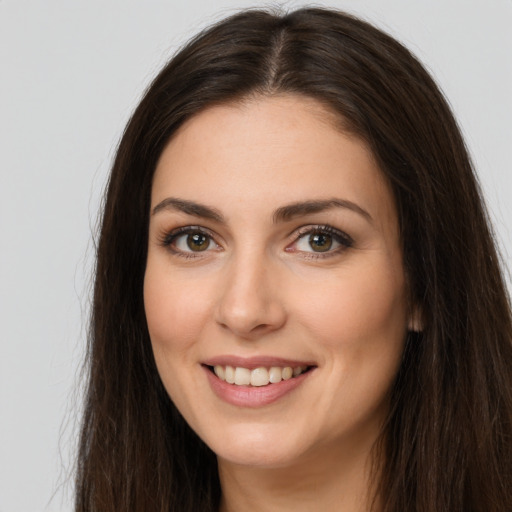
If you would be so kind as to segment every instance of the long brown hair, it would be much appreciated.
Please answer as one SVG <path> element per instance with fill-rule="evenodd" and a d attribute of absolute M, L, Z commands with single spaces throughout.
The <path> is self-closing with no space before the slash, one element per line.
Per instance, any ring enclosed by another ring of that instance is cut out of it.
<path fill-rule="evenodd" d="M 321 9 L 303 9 L 282 15 L 264 11 L 245 11 L 224 20 L 199 35 L 178 53 L 157 76 L 131 118 L 121 140 L 108 185 L 97 252 L 96 275 L 88 352 L 88 384 L 78 458 L 76 512 L 170 511 L 181 512 L 216 511 L 220 493 L 215 455 L 203 444 L 178 413 L 162 386 L 155 366 L 145 319 L 142 291 L 146 259 L 151 183 L 157 160 L 168 141 L 184 121 L 209 106 L 254 95 L 289 93 L 315 98 L 337 115 L 344 128 L 367 142 L 392 187 L 398 208 L 405 267 L 413 302 L 421 307 L 424 331 L 409 334 L 401 366 L 391 393 L 391 410 L 377 448 L 383 462 L 378 490 L 384 512 L 426 512 L 511 511 L 512 507 L 512 333 L 510 306 L 485 208 L 460 131 L 441 92 L 419 62 L 397 41 L 361 20 L 336 11 Z"/>

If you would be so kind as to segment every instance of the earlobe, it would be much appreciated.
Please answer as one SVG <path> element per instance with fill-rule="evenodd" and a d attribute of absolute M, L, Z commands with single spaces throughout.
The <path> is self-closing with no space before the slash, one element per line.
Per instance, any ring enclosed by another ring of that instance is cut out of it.
<path fill-rule="evenodd" d="M 416 305 L 412 307 L 412 309 L 409 315 L 408 324 L 407 328 L 411 332 L 421 333 L 424 328 L 424 321 L 422 308 Z"/>

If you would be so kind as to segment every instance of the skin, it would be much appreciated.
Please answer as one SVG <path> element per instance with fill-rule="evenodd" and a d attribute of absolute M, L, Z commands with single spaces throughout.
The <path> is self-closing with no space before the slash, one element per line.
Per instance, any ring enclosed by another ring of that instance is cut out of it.
<path fill-rule="evenodd" d="M 221 511 L 271 511 L 359 511 L 368 510 L 370 454 L 388 409 L 388 393 L 400 363 L 407 328 L 411 328 L 396 209 L 392 194 L 365 143 L 334 125 L 333 116 L 314 100 L 292 95 L 257 98 L 209 108 L 185 123 L 163 151 L 154 176 L 144 297 L 148 325 L 157 367 L 167 392 L 189 424 L 217 455 L 223 495 Z M 247 357 L 262 355 L 314 362 L 315 368 L 298 387 L 272 404 L 256 408 L 238 407 L 225 402 L 212 393 L 202 362 L 209 358 L 225 354 Z M 336 198 L 352 202 L 350 207 L 333 207 L 274 221 L 275 210 L 293 203 Z M 352 241 L 349 247 L 335 241 L 329 251 L 320 253 L 305 231 L 327 225 L 346 234 Z M 161 205 L 170 197 L 205 205 L 222 215 L 223 220 L 205 218 L 195 213 Z M 207 229 L 206 250 L 193 252 L 187 244 L 187 234 L 170 237 L 174 230 L 188 226 Z"/>

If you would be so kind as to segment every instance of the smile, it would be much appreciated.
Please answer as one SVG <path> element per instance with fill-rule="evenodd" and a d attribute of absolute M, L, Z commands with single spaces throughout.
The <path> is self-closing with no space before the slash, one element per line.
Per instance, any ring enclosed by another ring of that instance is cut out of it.
<path fill-rule="evenodd" d="M 215 358 L 204 362 L 202 366 L 210 386 L 215 395 L 223 401 L 238 407 L 251 408 L 266 406 L 283 399 L 304 383 L 314 372 L 317 367 L 314 363 L 307 363 L 303 361 L 294 361 L 270 357 L 242 358 L 229 356 Z"/>
<path fill-rule="evenodd" d="M 297 366 L 293 367 L 289 366 L 281 367 L 277 366 L 265 367 L 259 367 L 252 369 L 241 367 L 235 367 L 228 365 L 214 365 L 213 371 L 218 378 L 223 381 L 236 386 L 247 386 L 260 387 L 272 384 L 277 384 L 284 380 L 288 380 L 300 375 L 308 370 L 308 366 Z"/>

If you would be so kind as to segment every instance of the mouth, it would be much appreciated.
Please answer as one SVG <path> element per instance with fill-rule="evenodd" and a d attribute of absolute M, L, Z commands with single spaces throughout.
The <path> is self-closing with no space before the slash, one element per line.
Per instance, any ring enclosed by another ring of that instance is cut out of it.
<path fill-rule="evenodd" d="M 212 366 L 206 365 L 210 372 L 214 373 L 218 379 L 229 384 L 236 386 L 263 387 L 278 384 L 283 381 L 293 379 L 311 370 L 313 366 L 304 365 L 290 366 L 270 366 L 268 367 L 262 366 L 254 368 L 248 368 L 240 366 L 222 365 L 216 365 Z"/>
<path fill-rule="evenodd" d="M 283 399 L 288 395 L 293 396 L 296 389 L 303 387 L 303 383 L 309 380 L 309 376 L 313 374 L 317 366 L 303 361 L 296 361 L 273 358 L 239 358 L 230 356 L 228 357 L 221 357 L 206 361 L 202 365 L 211 388 L 215 395 L 223 401 L 238 407 L 249 408 L 254 408 L 266 406 Z"/>

